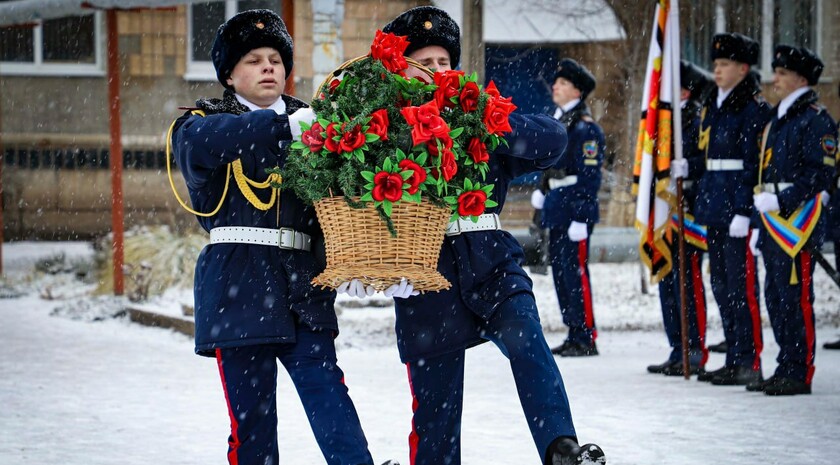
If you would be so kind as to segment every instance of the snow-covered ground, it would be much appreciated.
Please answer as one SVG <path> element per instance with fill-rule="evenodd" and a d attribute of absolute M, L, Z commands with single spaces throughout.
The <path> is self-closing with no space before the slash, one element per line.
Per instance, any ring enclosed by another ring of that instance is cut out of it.
<path fill-rule="evenodd" d="M 141 326 L 109 315 L 126 303 L 118 299 L 85 297 L 92 285 L 80 283 L 69 274 L 36 274 L 31 271 L 36 258 L 62 250 L 73 260 L 90 257 L 86 243 L 12 243 L 3 245 L 4 275 L 0 288 L 0 464 L 112 465 L 117 464 L 224 464 L 229 423 L 214 360 L 194 356 L 191 338 L 169 331 Z M 840 352 L 821 349 L 822 342 L 840 337 L 840 293 L 820 270 L 816 273 L 818 345 L 813 395 L 776 398 L 746 392 L 740 387 L 724 387 L 646 374 L 645 365 L 663 361 L 668 351 L 661 325 L 655 286 L 649 296 L 639 293 L 639 264 L 593 264 L 595 314 L 600 327 L 598 357 L 557 360 L 568 390 L 580 440 L 601 444 L 610 464 L 654 465 L 723 464 L 741 465 L 790 464 L 838 464 L 840 445 Z M 392 458 L 408 465 L 407 446 L 411 407 L 405 372 L 394 346 L 392 309 L 376 299 L 363 303 L 341 299 L 339 358 L 377 463 Z M 463 464 L 536 465 L 540 460 L 530 439 L 507 364 L 495 346 L 485 344 L 468 351 L 463 429 Z M 323 463 L 290 380 L 281 369 L 278 400 L 281 464 L 297 465 Z M 560 343 L 564 336 L 549 277 L 534 275 L 536 291 L 549 345 Z M 144 306 L 165 313 L 180 312 L 180 304 L 191 301 L 190 291 L 172 290 Z M 777 347 L 770 330 L 765 326 L 764 373 L 772 373 Z M 720 341 L 719 316 L 709 291 L 710 342 Z M 713 354 L 708 366 L 715 369 L 723 362 L 720 354 Z"/>

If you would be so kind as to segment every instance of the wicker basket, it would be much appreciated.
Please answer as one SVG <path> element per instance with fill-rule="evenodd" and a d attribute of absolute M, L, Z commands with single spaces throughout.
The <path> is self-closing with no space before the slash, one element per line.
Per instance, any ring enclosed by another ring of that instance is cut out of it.
<path fill-rule="evenodd" d="M 343 197 L 329 197 L 315 203 L 316 212 L 325 236 L 327 263 L 325 271 L 313 279 L 312 283 L 319 286 L 336 288 L 343 282 L 356 278 L 380 292 L 403 278 L 407 278 L 419 292 L 436 291 L 450 288 L 450 284 L 437 270 L 438 260 L 450 212 L 424 201 L 420 203 L 402 202 L 394 205 L 391 218 L 398 235 L 393 238 L 377 211 L 371 207 L 359 209 L 350 207 Z"/>

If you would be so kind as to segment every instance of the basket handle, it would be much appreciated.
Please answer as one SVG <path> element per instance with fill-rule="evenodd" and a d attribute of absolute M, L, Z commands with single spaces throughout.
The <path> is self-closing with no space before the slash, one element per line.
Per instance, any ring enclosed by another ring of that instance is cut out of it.
<path fill-rule="evenodd" d="M 363 55 L 348 60 L 343 63 L 333 71 L 328 74 L 322 82 L 316 89 L 311 100 L 317 99 L 322 90 L 326 86 L 334 79 L 337 71 L 341 71 L 354 64 L 360 61 L 371 58 L 371 55 Z M 418 69 L 431 78 L 434 74 L 431 70 L 412 58 L 408 57 L 404 57 L 409 66 L 412 66 Z"/>

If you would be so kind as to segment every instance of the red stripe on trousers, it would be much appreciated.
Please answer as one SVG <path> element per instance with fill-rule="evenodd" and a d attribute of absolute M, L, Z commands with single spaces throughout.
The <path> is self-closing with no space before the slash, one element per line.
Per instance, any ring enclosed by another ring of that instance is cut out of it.
<path fill-rule="evenodd" d="M 410 465 L 414 465 L 416 462 L 416 457 L 419 440 L 419 436 L 416 430 L 414 419 L 412 415 L 411 432 L 409 435 L 409 441 Z M 412 413 L 414 414 L 418 407 L 419 403 L 415 395 L 411 375 L 411 367 L 409 363 L 406 363 L 410 391 L 412 398 Z"/>
<path fill-rule="evenodd" d="M 802 279 L 801 284 L 801 306 L 803 314 L 803 321 L 805 332 L 807 356 L 806 357 L 806 374 L 805 383 L 810 385 L 814 374 L 815 369 L 813 364 L 814 360 L 815 334 L 814 335 L 813 308 L 810 293 L 812 277 L 810 272 L 811 254 L 803 251 L 801 254 Z"/>
<path fill-rule="evenodd" d="M 228 453 L 228 460 L 230 465 L 238 465 L 238 449 L 241 443 L 238 437 L 238 423 L 233 412 L 229 396 L 222 362 L 221 349 L 217 348 L 215 352 L 216 358 L 221 380 L 226 402 L 228 408 L 228 412 L 231 424 L 231 439 L 229 442 L 230 450 Z"/>
<path fill-rule="evenodd" d="M 581 283 L 583 298 L 585 321 L 587 328 L 592 329 L 594 326 L 594 316 L 592 307 L 591 288 L 586 266 L 587 258 L 587 246 L 588 238 L 578 242 L 579 273 L 581 277 Z M 597 337 L 597 331 L 593 330 L 592 334 L 593 343 Z"/>
<path fill-rule="evenodd" d="M 761 366 L 760 357 L 763 347 L 761 332 L 761 324 L 759 306 L 756 297 L 756 278 L 755 259 L 749 247 L 750 235 L 753 234 L 751 230 L 746 239 L 747 243 L 746 252 L 746 296 L 752 324 L 753 339 L 755 351 L 755 356 L 752 367 L 753 370 L 760 370 Z"/>
<path fill-rule="evenodd" d="M 700 255 L 696 254 L 691 254 L 691 261 L 693 288 L 693 293 L 695 308 L 695 315 L 702 357 L 700 364 L 702 367 L 707 362 L 709 352 L 706 346 L 705 341 L 707 319 L 706 314 L 706 306 L 703 288 L 702 276 L 699 261 Z"/>

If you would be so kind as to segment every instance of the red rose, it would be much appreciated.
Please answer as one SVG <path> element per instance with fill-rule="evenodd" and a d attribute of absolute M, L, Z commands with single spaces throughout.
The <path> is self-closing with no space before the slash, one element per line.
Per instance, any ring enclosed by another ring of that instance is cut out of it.
<path fill-rule="evenodd" d="M 415 162 L 409 159 L 405 159 L 399 162 L 399 167 L 404 171 L 413 171 L 413 175 L 404 181 L 409 184 L 408 194 L 415 194 L 419 189 L 419 185 L 426 181 L 427 177 L 426 171 Z"/>
<path fill-rule="evenodd" d="M 474 136 L 470 141 L 467 151 L 474 163 L 485 163 L 489 161 L 489 155 L 485 144 L 478 138 Z"/>
<path fill-rule="evenodd" d="M 378 135 L 382 141 L 388 140 L 387 134 L 389 125 L 389 121 L 387 111 L 383 108 L 372 113 L 367 133 Z"/>
<path fill-rule="evenodd" d="M 329 84 L 329 86 L 328 90 L 330 94 L 333 94 L 336 88 L 340 85 L 341 81 L 337 79 L 333 79 Z"/>
<path fill-rule="evenodd" d="M 464 191 L 458 198 L 458 213 L 462 216 L 477 216 L 483 214 L 485 210 L 485 205 L 487 198 L 487 194 L 481 190 Z"/>
<path fill-rule="evenodd" d="M 442 172 L 443 180 L 448 181 L 454 177 L 458 170 L 458 167 L 453 152 L 447 149 L 444 149 L 440 162 L 440 169 Z M 433 168 L 432 173 L 435 178 L 439 178 L 440 174 L 437 168 Z"/>
<path fill-rule="evenodd" d="M 509 121 L 509 114 L 517 107 L 511 103 L 512 98 L 491 98 L 487 103 L 485 108 L 483 121 L 487 129 L 490 134 L 501 135 L 512 131 Z"/>
<path fill-rule="evenodd" d="M 325 145 L 328 151 L 334 153 L 340 153 L 339 143 L 338 141 L 341 135 L 339 131 L 336 128 L 338 123 L 329 123 L 326 129 L 326 134 Z"/>
<path fill-rule="evenodd" d="M 492 79 L 485 89 L 485 92 L 492 98 L 500 98 L 500 93 L 497 88 L 494 82 L 493 83 Z"/>
<path fill-rule="evenodd" d="M 394 203 L 402 198 L 402 188 L 405 181 L 404 181 L 399 173 L 391 173 L 384 171 L 379 171 L 374 178 L 374 187 L 372 191 L 372 196 L 375 201 L 379 201 L 388 200 Z"/>
<path fill-rule="evenodd" d="M 439 109 L 435 101 L 431 101 L 418 107 L 406 107 L 401 109 L 401 113 L 412 128 L 411 134 L 414 145 L 418 145 L 434 138 L 446 139 L 449 133 L 449 128 L 446 122 L 441 118 Z"/>
<path fill-rule="evenodd" d="M 437 139 L 433 139 L 427 142 L 427 148 L 430 155 L 436 157 L 440 155 L 438 148 L 438 140 L 442 143 L 444 150 L 451 150 L 453 146 L 453 142 L 451 138 L 447 136 L 446 138 Z"/>
<path fill-rule="evenodd" d="M 301 142 L 307 146 L 312 153 L 317 153 L 322 149 L 325 144 L 325 139 L 323 133 L 324 129 L 317 120 L 310 128 L 309 130 L 303 132 L 301 136 Z"/>
<path fill-rule="evenodd" d="M 366 141 L 364 132 L 362 133 L 360 125 L 356 125 L 349 131 L 343 132 L 339 145 L 342 152 L 350 152 L 363 146 Z M 344 124 L 341 128 L 344 129 Z"/>
<path fill-rule="evenodd" d="M 371 46 L 371 56 L 375 59 L 381 61 L 386 69 L 393 73 L 397 73 L 403 70 L 407 69 L 408 65 L 404 57 L 404 52 L 410 43 L 405 36 L 398 36 L 388 33 L 384 33 L 380 30 L 376 30 L 375 38 Z"/>
<path fill-rule="evenodd" d="M 461 91 L 459 99 L 461 108 L 465 112 L 470 112 L 475 111 L 478 106 L 478 100 L 480 93 L 478 86 L 475 82 L 469 81 L 466 83 Z"/>
<path fill-rule="evenodd" d="M 435 72 L 434 77 L 434 82 L 438 87 L 434 94 L 434 99 L 437 104 L 438 108 L 453 108 L 455 105 L 450 98 L 459 96 L 460 90 L 460 77 L 464 75 L 464 71 L 452 70 L 441 72 Z"/>

